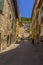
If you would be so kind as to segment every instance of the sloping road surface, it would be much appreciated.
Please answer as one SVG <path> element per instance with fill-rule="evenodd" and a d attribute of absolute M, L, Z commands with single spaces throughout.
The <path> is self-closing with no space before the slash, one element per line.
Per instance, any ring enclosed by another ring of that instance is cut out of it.
<path fill-rule="evenodd" d="M 43 65 L 43 47 L 38 47 L 34 45 L 31 45 L 33 44 L 29 41 L 25 40 L 26 41 L 23 41 L 19 43 L 16 43 L 21 45 L 17 47 L 17 48 L 10 51 L 6 52 L 2 54 L 0 54 L 0 65 Z"/>

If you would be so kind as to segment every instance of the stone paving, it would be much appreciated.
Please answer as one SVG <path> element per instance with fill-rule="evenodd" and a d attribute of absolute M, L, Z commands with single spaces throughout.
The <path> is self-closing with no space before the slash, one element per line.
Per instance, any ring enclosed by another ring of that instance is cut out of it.
<path fill-rule="evenodd" d="M 23 40 L 20 42 L 15 44 L 21 44 L 16 48 L 11 50 L 4 53 L 0 54 L 0 65 L 43 65 L 43 47 L 39 47 L 34 45 L 33 46 L 30 40 L 26 41 L 28 40 Z"/>

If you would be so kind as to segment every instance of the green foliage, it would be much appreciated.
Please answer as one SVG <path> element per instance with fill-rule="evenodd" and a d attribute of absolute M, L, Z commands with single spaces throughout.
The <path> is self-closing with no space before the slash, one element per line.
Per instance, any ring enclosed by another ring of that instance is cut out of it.
<path fill-rule="evenodd" d="M 25 31 L 29 33 L 30 31 L 31 30 L 27 30 Z"/>
<path fill-rule="evenodd" d="M 0 0 L 0 10 L 4 11 L 3 10 L 4 4 L 4 0 Z"/>
<path fill-rule="evenodd" d="M 30 22 L 31 20 L 31 18 L 23 18 L 22 16 L 21 20 L 23 23 L 26 22 Z"/>

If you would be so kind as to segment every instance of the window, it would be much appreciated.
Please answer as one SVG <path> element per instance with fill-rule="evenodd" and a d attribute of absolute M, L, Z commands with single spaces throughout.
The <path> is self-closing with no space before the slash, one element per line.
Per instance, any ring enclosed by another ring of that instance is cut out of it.
<path fill-rule="evenodd" d="M 43 16 L 41 19 L 41 24 L 43 21 Z"/>
<path fill-rule="evenodd" d="M 11 13 L 10 15 L 10 20 L 11 18 Z"/>
<path fill-rule="evenodd" d="M 43 10 L 43 5 L 42 7 L 42 12 Z"/>
<path fill-rule="evenodd" d="M 2 14 L 2 10 L 0 10 L 0 14 Z"/>
<path fill-rule="evenodd" d="M 39 13 L 39 11 L 37 11 L 36 15 L 36 19 L 38 19 Z"/>

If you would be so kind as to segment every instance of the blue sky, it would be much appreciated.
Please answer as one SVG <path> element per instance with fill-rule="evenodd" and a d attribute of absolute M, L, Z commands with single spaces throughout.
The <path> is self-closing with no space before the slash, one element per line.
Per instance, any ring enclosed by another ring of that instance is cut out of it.
<path fill-rule="evenodd" d="M 18 5 L 21 17 L 25 17 L 30 18 L 31 16 L 33 7 L 35 0 L 16 0 L 18 1 Z"/>

